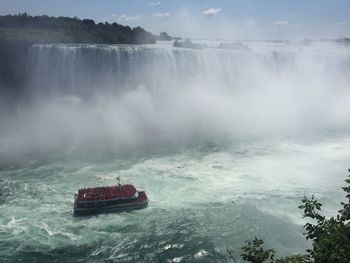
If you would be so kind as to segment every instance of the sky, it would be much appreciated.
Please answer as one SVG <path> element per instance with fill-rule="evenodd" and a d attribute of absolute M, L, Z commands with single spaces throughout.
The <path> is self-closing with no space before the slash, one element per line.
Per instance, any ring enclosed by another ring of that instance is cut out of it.
<path fill-rule="evenodd" d="M 166 32 L 174 36 L 204 39 L 281 39 L 326 38 L 345 37 L 350 36 L 350 0 L 344 0 L 58 0 L 0 0 L 0 15 L 21 13 L 26 12 L 32 15 L 66 16 L 93 19 L 97 22 L 116 22 L 124 25 L 135 26 L 140 26 L 153 33 Z"/>

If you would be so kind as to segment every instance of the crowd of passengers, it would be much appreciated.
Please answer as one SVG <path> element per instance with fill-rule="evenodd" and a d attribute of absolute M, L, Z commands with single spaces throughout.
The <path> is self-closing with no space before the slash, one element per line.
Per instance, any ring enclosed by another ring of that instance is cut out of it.
<path fill-rule="evenodd" d="M 99 187 L 91 188 L 87 188 L 79 189 L 77 194 L 76 197 L 78 201 L 86 201 L 103 200 L 116 198 L 121 197 L 126 197 L 134 195 L 136 192 L 135 186 L 131 185 L 118 185 L 116 186 Z"/>

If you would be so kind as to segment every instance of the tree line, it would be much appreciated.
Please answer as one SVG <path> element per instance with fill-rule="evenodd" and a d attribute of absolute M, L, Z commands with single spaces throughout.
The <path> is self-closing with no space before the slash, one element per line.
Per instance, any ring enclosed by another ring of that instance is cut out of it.
<path fill-rule="evenodd" d="M 33 42 L 61 42 L 84 43 L 111 44 L 146 44 L 155 42 L 153 35 L 140 27 L 135 27 L 133 28 L 116 23 L 95 23 L 95 21 L 91 19 L 80 19 L 77 17 L 52 17 L 46 15 L 36 16 L 31 16 L 26 13 L 15 15 L 10 15 L 0 16 L 0 36 L 7 38 L 26 39 L 30 39 L 30 35 L 38 34 Z"/>

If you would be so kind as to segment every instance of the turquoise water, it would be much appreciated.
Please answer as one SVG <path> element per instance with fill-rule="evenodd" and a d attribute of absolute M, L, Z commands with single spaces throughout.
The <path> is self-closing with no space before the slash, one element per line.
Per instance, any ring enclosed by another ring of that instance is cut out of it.
<path fill-rule="evenodd" d="M 75 261 L 94 262 L 164 262 L 168 259 L 165 250 L 178 262 L 223 262 L 230 259 L 224 248 L 229 247 L 237 260 L 244 241 L 255 236 L 262 238 L 281 255 L 303 252 L 308 245 L 302 234 L 302 214 L 297 207 L 304 195 L 313 193 L 326 204 L 326 213 L 332 213 L 337 207 L 336 203 L 342 200 L 339 187 L 344 177 L 346 164 L 350 151 L 350 144 L 343 140 L 324 140 L 319 143 L 298 143 L 287 140 L 246 142 L 242 144 L 235 143 L 228 146 L 208 145 L 194 149 L 170 153 L 157 153 L 136 157 L 103 161 L 47 161 L 34 160 L 18 165 L 3 165 L 0 174 L 1 199 L 0 208 L 0 251 L 2 259 L 6 262 L 20 261 L 25 262 L 71 262 Z M 101 215 L 84 218 L 72 217 L 73 196 L 78 188 L 90 186 L 115 184 L 119 174 L 125 183 L 132 183 L 136 186 L 147 191 L 150 201 L 147 209 L 126 213 Z"/>

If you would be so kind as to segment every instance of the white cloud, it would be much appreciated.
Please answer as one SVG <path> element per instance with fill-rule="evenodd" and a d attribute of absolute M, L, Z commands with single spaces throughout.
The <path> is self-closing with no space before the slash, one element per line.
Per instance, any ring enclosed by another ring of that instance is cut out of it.
<path fill-rule="evenodd" d="M 347 22 L 343 22 L 345 21 L 341 22 L 337 22 L 334 24 L 339 25 L 347 25 Z"/>
<path fill-rule="evenodd" d="M 153 1 L 148 4 L 154 6 L 159 6 L 160 4 L 160 2 L 158 1 Z"/>
<path fill-rule="evenodd" d="M 138 20 L 142 17 L 138 16 L 131 16 L 123 14 L 120 16 L 119 16 L 118 20 L 125 21 Z"/>
<path fill-rule="evenodd" d="M 208 9 L 204 11 L 203 10 L 203 15 L 209 16 L 213 16 L 219 14 L 217 13 L 221 12 L 222 9 L 220 8 L 212 8 Z"/>
<path fill-rule="evenodd" d="M 171 14 L 168 12 L 164 13 L 155 13 L 151 15 L 154 17 L 169 17 Z"/>
<path fill-rule="evenodd" d="M 277 26 L 286 26 L 288 23 L 288 21 L 277 21 L 273 23 Z"/>

